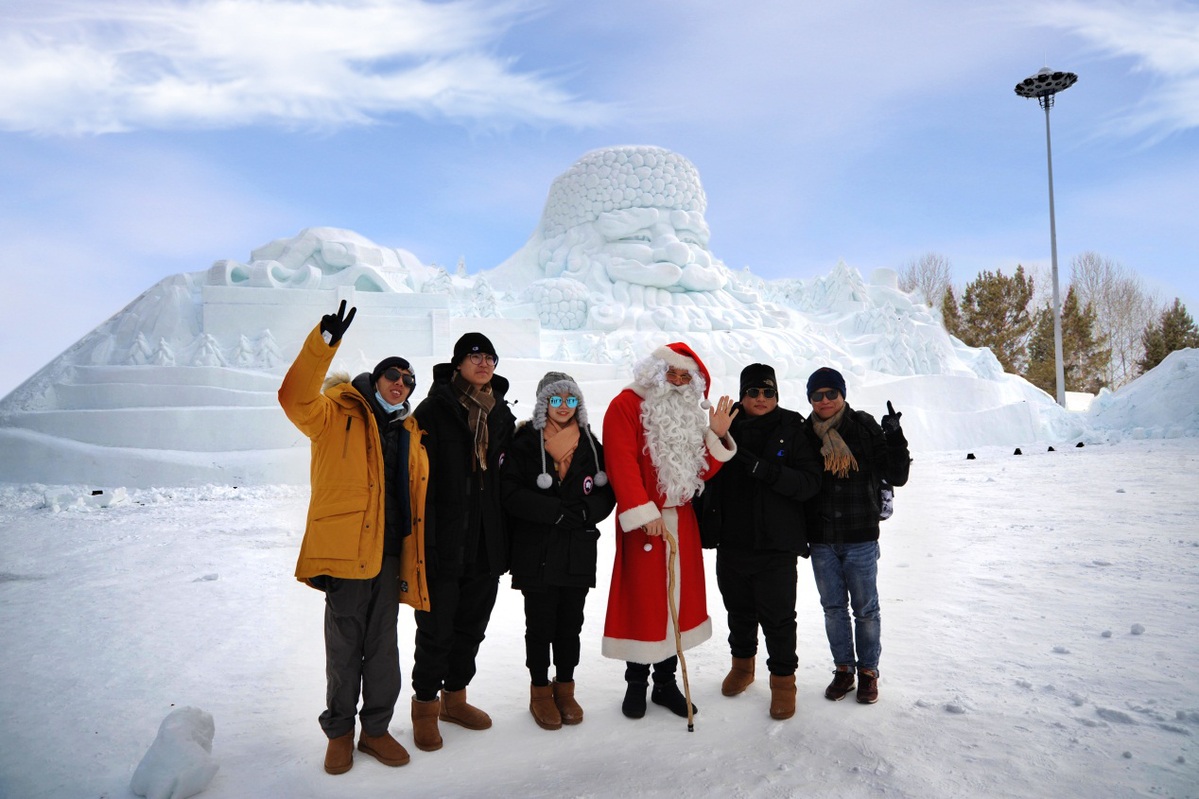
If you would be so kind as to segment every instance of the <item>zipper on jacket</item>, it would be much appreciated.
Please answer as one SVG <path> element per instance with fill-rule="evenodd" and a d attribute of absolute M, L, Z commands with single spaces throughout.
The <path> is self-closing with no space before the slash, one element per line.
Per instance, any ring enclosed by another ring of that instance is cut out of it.
<path fill-rule="evenodd" d="M 343 459 L 347 458 L 349 434 L 353 418 L 352 416 L 346 418 L 347 420 L 345 430 L 345 436 L 343 440 L 343 451 L 342 455 Z"/>

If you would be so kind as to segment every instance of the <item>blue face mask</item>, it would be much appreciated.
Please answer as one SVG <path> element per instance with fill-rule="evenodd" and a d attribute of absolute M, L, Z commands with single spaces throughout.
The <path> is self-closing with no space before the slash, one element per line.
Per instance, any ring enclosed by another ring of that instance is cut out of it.
<path fill-rule="evenodd" d="M 387 402 L 376 389 L 375 399 L 383 409 L 389 413 L 394 413 L 401 410 L 401 418 L 407 415 L 408 404 L 407 401 L 398 405 L 393 405 Z"/>

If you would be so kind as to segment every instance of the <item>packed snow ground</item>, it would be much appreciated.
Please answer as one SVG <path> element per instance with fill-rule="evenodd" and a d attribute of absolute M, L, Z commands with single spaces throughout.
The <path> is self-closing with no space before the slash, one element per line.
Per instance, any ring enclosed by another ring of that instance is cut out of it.
<path fill-rule="evenodd" d="M 0 486 L 0 712 L 6 744 L 0 748 L 0 797 L 130 797 L 129 781 L 167 713 L 184 705 L 204 709 L 216 719 L 213 756 L 220 766 L 204 797 L 501 796 L 1128 797 L 1199 796 L 1199 685 L 1194 678 L 1199 567 L 1199 437 L 1043 448 L 1015 457 L 1010 449 L 920 454 L 883 530 L 880 581 L 884 622 L 881 699 L 874 707 L 823 699 L 831 666 L 808 562 L 800 568 L 798 710 L 789 722 L 770 720 L 763 651 L 757 680 L 743 696 L 725 699 L 718 690 L 728 665 L 727 628 L 708 552 L 709 606 L 716 630 L 712 640 L 686 654 L 697 714 L 695 729 L 656 705 L 638 722 L 620 715 L 623 665 L 598 654 L 613 544 L 611 523 L 603 527 L 600 586 L 590 594 L 577 693 L 587 715 L 583 725 L 547 733 L 529 716 L 520 598 L 505 578 L 469 697 L 492 714 L 495 726 L 482 733 L 443 724 L 444 749 L 426 754 L 412 746 L 407 685 L 390 729 L 412 752 L 412 763 L 396 770 L 359 754 L 350 773 L 333 778 L 322 771 L 324 740 L 315 718 L 323 706 L 322 595 L 291 578 L 308 495 L 302 487 L 133 490 L 110 508 L 82 502 L 55 512 L 40 486 Z M 401 656 L 406 679 L 411 667 L 412 613 L 401 609 Z"/>

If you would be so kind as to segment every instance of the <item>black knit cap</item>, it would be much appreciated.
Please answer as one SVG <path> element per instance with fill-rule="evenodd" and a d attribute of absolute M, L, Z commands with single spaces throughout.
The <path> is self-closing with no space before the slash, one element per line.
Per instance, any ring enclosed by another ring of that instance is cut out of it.
<path fill-rule="evenodd" d="M 754 363 L 744 368 L 740 374 L 740 387 L 739 396 L 744 397 L 748 388 L 771 388 L 777 391 L 778 387 L 774 371 L 771 366 L 760 363 Z"/>
<path fill-rule="evenodd" d="M 846 398 L 846 383 L 841 373 L 830 367 L 822 367 L 811 374 L 807 383 L 807 395 L 809 399 L 814 391 L 825 388 L 837 389 L 843 398 Z"/>
<path fill-rule="evenodd" d="M 379 379 L 386 370 L 392 367 L 396 367 L 403 370 L 412 371 L 409 362 L 404 358 L 397 356 L 390 356 L 380 361 L 373 369 L 371 375 L 371 380 L 372 386 L 376 384 Z"/>
<path fill-rule="evenodd" d="M 486 336 L 479 332 L 468 332 L 459 338 L 455 345 L 452 360 L 452 365 L 457 366 L 470 355 L 476 353 L 489 354 L 496 358 L 498 364 L 498 355 L 493 344 Z"/>

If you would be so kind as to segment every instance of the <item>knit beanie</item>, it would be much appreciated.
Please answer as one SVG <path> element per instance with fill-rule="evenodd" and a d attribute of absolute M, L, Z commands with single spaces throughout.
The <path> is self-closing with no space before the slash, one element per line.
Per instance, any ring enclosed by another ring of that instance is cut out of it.
<path fill-rule="evenodd" d="M 740 374 L 740 382 L 739 397 L 744 397 L 748 388 L 765 388 L 778 389 L 774 369 L 768 365 L 760 363 L 754 363 L 744 368 Z"/>
<path fill-rule="evenodd" d="M 553 484 L 547 469 L 545 452 L 544 429 L 547 423 L 549 397 L 557 395 L 578 397 L 579 403 L 575 413 L 581 435 L 586 438 L 592 450 L 593 456 L 598 468 L 599 460 L 594 441 L 589 430 L 586 407 L 582 393 L 573 377 L 563 372 L 551 371 L 546 373 L 538 383 L 532 424 L 539 432 L 541 439 L 541 474 L 537 475 L 538 488 L 547 489 Z M 609 481 L 606 474 L 601 468 L 594 477 L 595 484 L 602 487 Z"/>
<path fill-rule="evenodd" d="M 830 367 L 821 367 L 811 374 L 807 382 L 807 395 L 809 399 L 814 391 L 824 388 L 830 388 L 837 389 L 840 393 L 842 398 L 846 398 L 846 383 L 841 373 Z"/>
<path fill-rule="evenodd" d="M 452 366 L 459 366 L 469 355 L 477 353 L 489 354 L 496 358 L 498 364 L 498 356 L 492 343 L 486 336 L 479 332 L 468 332 L 460 337 L 453 348 Z"/>
<path fill-rule="evenodd" d="M 387 369 L 394 367 L 404 370 L 411 371 L 410 363 L 406 359 L 396 356 L 390 356 L 380 361 L 374 368 L 371 373 L 371 384 L 372 390 L 377 383 L 379 379 Z"/>

